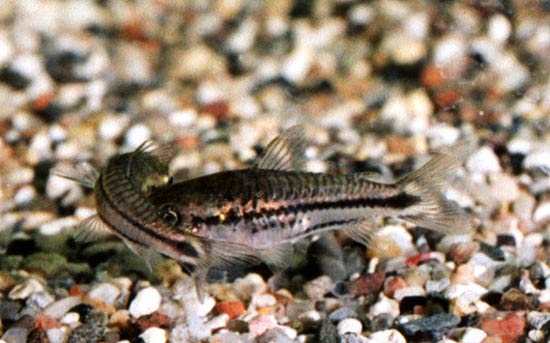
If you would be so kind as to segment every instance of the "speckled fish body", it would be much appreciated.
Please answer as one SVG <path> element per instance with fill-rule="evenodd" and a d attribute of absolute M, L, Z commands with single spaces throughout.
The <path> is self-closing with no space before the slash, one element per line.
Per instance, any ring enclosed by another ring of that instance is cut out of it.
<path fill-rule="evenodd" d="M 176 216 L 174 222 L 175 227 L 191 231 L 195 234 L 210 239 L 243 244 L 256 249 L 268 249 L 278 244 L 296 240 L 323 231 L 340 228 L 380 216 L 404 216 L 414 213 L 416 207 L 423 201 L 419 195 L 407 192 L 394 185 L 386 185 L 371 181 L 361 174 L 347 175 L 334 175 L 289 171 L 258 169 L 247 169 L 238 171 L 227 171 L 183 182 L 153 191 L 149 199 L 162 211 L 172 212 Z"/>
<path fill-rule="evenodd" d="M 301 172 L 305 142 L 302 127 L 292 127 L 271 142 L 262 161 L 255 168 L 222 172 L 172 184 L 168 172 L 169 156 L 161 150 L 152 150 L 144 146 L 133 152 L 112 157 L 100 173 L 94 172 L 80 180 L 83 184 L 94 187 L 97 215 L 86 220 L 78 227 L 82 237 L 96 237 L 107 231 L 117 234 L 137 253 L 147 258 L 151 251 L 159 252 L 175 259 L 196 278 L 198 295 L 209 267 L 261 260 L 272 266 L 283 266 L 288 256 L 288 245 L 307 236 L 325 231 L 343 229 L 352 239 L 366 244 L 377 229 L 376 218 L 395 217 L 441 232 L 455 232 L 466 229 L 461 210 L 447 202 L 441 192 L 443 184 L 461 163 L 470 150 L 468 142 L 462 142 L 439 154 L 419 169 L 391 184 L 373 182 L 366 174 L 335 175 Z M 73 174 L 58 173 L 62 176 L 77 180 Z"/>
<path fill-rule="evenodd" d="M 215 258 L 221 256 L 220 260 L 232 262 L 243 259 L 258 258 L 271 265 L 284 265 L 288 244 L 314 234 L 330 230 L 344 230 L 352 239 L 366 244 L 378 228 L 375 222 L 381 217 L 394 217 L 441 232 L 455 232 L 466 229 L 466 221 L 461 210 L 447 201 L 442 194 L 442 187 L 446 180 L 459 166 L 469 151 L 469 141 L 463 141 L 435 157 L 419 169 L 391 184 L 385 184 L 372 181 L 367 174 L 335 175 L 304 172 L 301 169 L 304 146 L 303 132 L 300 127 L 293 127 L 283 133 L 268 145 L 265 157 L 256 167 L 242 170 L 226 171 L 156 188 L 148 195 L 148 199 L 160 212 L 166 222 L 176 229 L 206 239 Z"/>

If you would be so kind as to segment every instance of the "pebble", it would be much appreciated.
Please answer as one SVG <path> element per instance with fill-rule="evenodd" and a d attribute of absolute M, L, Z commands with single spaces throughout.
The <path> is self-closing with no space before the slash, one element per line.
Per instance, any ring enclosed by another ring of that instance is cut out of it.
<path fill-rule="evenodd" d="M 368 314 L 368 318 L 372 321 L 376 317 L 384 315 L 389 315 L 393 319 L 397 318 L 400 314 L 399 302 L 383 295 L 381 295 L 378 301 L 374 305 L 370 307 Z"/>
<path fill-rule="evenodd" d="M 361 277 L 353 282 L 349 287 L 348 291 L 356 296 L 359 295 L 363 295 L 369 293 L 375 293 L 379 292 L 383 285 L 386 274 L 383 272 L 376 273 L 372 273 Z"/>
<path fill-rule="evenodd" d="M 151 138 L 151 131 L 146 125 L 142 124 L 136 124 L 129 128 L 125 135 L 125 145 L 132 149 L 136 148 L 145 141 Z"/>
<path fill-rule="evenodd" d="M 61 327 L 57 328 L 53 328 L 46 331 L 46 333 L 49 343 L 63 343 L 67 342 L 69 337 L 70 331 L 67 327 Z"/>
<path fill-rule="evenodd" d="M 334 311 L 329 314 L 328 319 L 334 322 L 339 322 L 347 318 L 357 317 L 357 312 L 349 307 L 342 307 Z"/>
<path fill-rule="evenodd" d="M 248 324 L 249 328 L 250 337 L 253 338 L 257 337 L 263 334 L 277 325 L 276 319 L 271 315 L 258 314 L 249 320 Z"/>
<path fill-rule="evenodd" d="M 239 278 L 234 281 L 232 285 L 239 298 L 244 301 L 247 301 L 251 299 L 253 294 L 259 294 L 263 293 L 267 291 L 267 284 L 260 275 L 254 273 L 250 273 L 243 278 Z"/>
<path fill-rule="evenodd" d="M 102 283 L 95 286 L 88 292 L 88 296 L 96 299 L 102 301 L 108 305 L 112 306 L 116 306 L 117 299 L 121 294 L 120 289 L 114 285 L 110 283 Z M 141 309 L 134 309 L 134 313 L 139 313 L 147 310 Z M 152 295 L 147 295 L 148 297 Z"/>
<path fill-rule="evenodd" d="M 345 335 L 350 333 L 359 335 L 362 331 L 363 327 L 360 321 L 354 318 L 346 318 L 338 323 L 337 327 L 338 333 L 341 336 Z"/>
<path fill-rule="evenodd" d="M 153 287 L 146 287 L 138 292 L 136 296 L 130 304 L 129 309 L 130 315 L 135 318 L 150 314 L 158 310 L 161 304 L 162 298 L 159 292 Z"/>
<path fill-rule="evenodd" d="M 395 291 L 393 297 L 395 300 L 400 301 L 404 298 L 406 297 L 425 296 L 426 294 L 425 290 L 423 287 L 419 286 L 406 286 L 408 287 L 401 288 Z"/>
<path fill-rule="evenodd" d="M 43 314 L 56 319 L 61 319 L 69 310 L 78 305 L 81 304 L 82 300 L 80 296 L 71 296 L 56 301 L 51 303 L 44 309 Z"/>
<path fill-rule="evenodd" d="M 546 202 L 541 202 L 536 208 L 533 214 L 533 221 L 537 224 L 546 223 L 544 222 L 550 221 L 550 201 L 544 201 Z"/>
<path fill-rule="evenodd" d="M 309 299 L 314 300 L 322 300 L 324 297 L 324 295 L 334 290 L 335 284 L 333 280 L 328 276 L 324 275 L 319 277 L 304 284 L 303 288 Z"/>
<path fill-rule="evenodd" d="M 198 115 L 196 111 L 194 109 L 190 108 L 189 109 L 185 109 L 171 113 L 168 118 L 170 123 L 179 127 L 187 127 L 192 125 L 196 120 Z"/>
<path fill-rule="evenodd" d="M 526 323 L 525 317 L 512 313 L 503 313 L 503 315 L 495 318 L 489 317 L 482 319 L 480 327 L 483 331 L 487 333 L 488 337 L 493 337 L 500 338 L 502 343 L 509 343 L 518 342 L 520 337 L 524 334 Z"/>
<path fill-rule="evenodd" d="M 487 336 L 487 332 L 486 334 L 483 330 L 476 328 L 472 328 L 470 327 L 466 329 L 459 342 L 462 343 L 481 343 Z"/>
<path fill-rule="evenodd" d="M 151 327 L 144 331 L 140 336 L 145 343 L 165 343 L 167 340 L 167 335 L 165 330 L 159 328 L 153 327 Z"/>
<path fill-rule="evenodd" d="M 130 123 L 129 117 L 117 115 L 105 115 L 99 124 L 98 129 L 98 134 L 101 139 L 107 141 L 111 141 L 116 139 L 120 137 L 124 132 Z"/>
<path fill-rule="evenodd" d="M 238 301 L 222 301 L 217 303 L 216 306 L 216 311 L 219 313 L 224 313 L 228 315 L 230 319 L 233 319 L 238 317 L 244 313 L 246 309 L 245 308 L 244 304 L 240 301 L 236 300 Z"/>
<path fill-rule="evenodd" d="M 388 330 L 384 330 L 371 333 L 368 337 L 367 343 L 407 343 L 405 337 L 398 331 L 394 329 L 390 329 Z"/>
<path fill-rule="evenodd" d="M 485 146 L 480 148 L 471 155 L 466 162 L 466 167 L 470 172 L 475 173 L 485 174 L 500 173 L 502 169 L 498 158 L 494 152 L 490 147 Z"/>
<path fill-rule="evenodd" d="M 40 292 L 45 290 L 44 286 L 41 282 L 34 278 L 30 278 L 22 283 L 17 285 L 12 289 L 8 295 L 9 298 L 13 300 L 24 299 L 28 298 L 31 295 L 37 292 Z"/>
<path fill-rule="evenodd" d="M 410 336 L 421 335 L 428 338 L 437 339 L 448 332 L 460 323 L 460 317 L 452 314 L 443 313 L 441 314 L 436 314 L 429 317 L 412 320 L 408 322 L 399 324 L 398 327 L 401 332 L 406 336 Z"/>
<path fill-rule="evenodd" d="M 395 257 L 410 257 L 417 254 L 416 248 L 412 241 L 412 235 L 401 225 L 390 225 L 384 227 L 371 239 L 368 251 L 371 258 L 376 257 L 381 259 L 385 259 Z"/>

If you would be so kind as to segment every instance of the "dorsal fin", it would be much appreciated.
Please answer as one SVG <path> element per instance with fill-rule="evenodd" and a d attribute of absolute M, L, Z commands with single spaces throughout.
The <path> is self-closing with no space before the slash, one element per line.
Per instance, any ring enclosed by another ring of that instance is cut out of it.
<path fill-rule="evenodd" d="M 79 223 L 76 228 L 74 236 L 75 241 L 80 242 L 90 242 L 102 239 L 113 234 L 113 233 L 101 219 L 98 215 L 92 215 Z"/>
<path fill-rule="evenodd" d="M 150 154 L 155 156 L 159 158 L 162 162 L 169 163 L 175 155 L 174 149 L 170 145 L 166 144 L 162 144 L 155 142 L 151 140 L 146 140 L 135 149 L 134 153 L 142 152 Z"/>
<path fill-rule="evenodd" d="M 300 125 L 296 125 L 287 129 L 274 139 L 267 145 L 265 155 L 256 168 L 262 169 L 279 170 L 298 170 L 302 169 L 304 162 L 305 139 L 304 138 L 304 127 Z"/>

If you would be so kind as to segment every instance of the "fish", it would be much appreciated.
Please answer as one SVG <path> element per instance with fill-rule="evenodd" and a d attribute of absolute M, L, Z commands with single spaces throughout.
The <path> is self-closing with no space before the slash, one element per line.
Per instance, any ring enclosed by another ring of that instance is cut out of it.
<path fill-rule="evenodd" d="M 174 259 L 194 278 L 197 294 L 202 300 L 207 271 L 211 268 L 262 262 L 275 269 L 286 267 L 294 243 L 305 238 L 331 231 L 342 230 L 352 239 L 366 246 L 378 230 L 380 218 L 392 217 L 445 234 L 465 232 L 471 229 L 466 213 L 456 204 L 447 200 L 443 192 L 445 185 L 472 150 L 472 139 L 465 139 L 435 156 L 418 169 L 392 183 L 373 181 L 371 173 L 333 174 L 304 172 L 305 152 L 304 126 L 298 125 L 287 129 L 267 145 L 265 155 L 257 165 L 246 169 L 224 171 L 174 183 L 169 172 L 170 155 L 159 149 L 147 149 L 147 144 L 130 153 L 118 155 L 110 159 L 103 170 L 83 179 L 89 185 L 93 183 L 97 214 L 78 226 L 85 236 L 98 236 L 97 232 L 108 230 L 120 237 L 142 256 L 148 256 L 149 251 L 155 251 Z M 76 176 L 65 173 L 65 177 L 77 180 Z"/>

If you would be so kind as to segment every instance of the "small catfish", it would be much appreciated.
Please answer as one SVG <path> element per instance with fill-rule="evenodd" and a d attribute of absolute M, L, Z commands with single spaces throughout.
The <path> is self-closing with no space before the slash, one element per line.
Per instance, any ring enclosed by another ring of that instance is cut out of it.
<path fill-rule="evenodd" d="M 467 217 L 456 204 L 448 202 L 442 193 L 445 182 L 457 169 L 471 150 L 471 141 L 464 140 L 433 158 L 419 169 L 390 184 L 375 182 L 365 173 L 338 175 L 306 172 L 302 171 L 305 143 L 302 126 L 293 126 L 269 143 L 264 157 L 257 166 L 243 170 L 225 171 L 173 184 L 168 171 L 169 158 L 163 149 L 151 150 L 142 147 L 133 152 L 113 157 L 98 176 L 94 172 L 87 182 L 97 177 L 93 184 L 98 214 L 80 225 L 83 235 L 95 236 L 106 227 L 121 237 L 142 255 L 147 255 L 146 251 L 154 250 L 177 260 L 185 270 L 194 276 L 199 297 L 209 268 L 262 261 L 276 268 L 284 268 L 292 251 L 292 243 L 304 238 L 332 230 L 342 230 L 353 239 L 366 245 L 378 229 L 377 221 L 384 217 L 394 217 L 442 233 L 455 233 L 470 230 Z M 61 173 L 66 177 L 78 179 L 69 173 Z"/>

